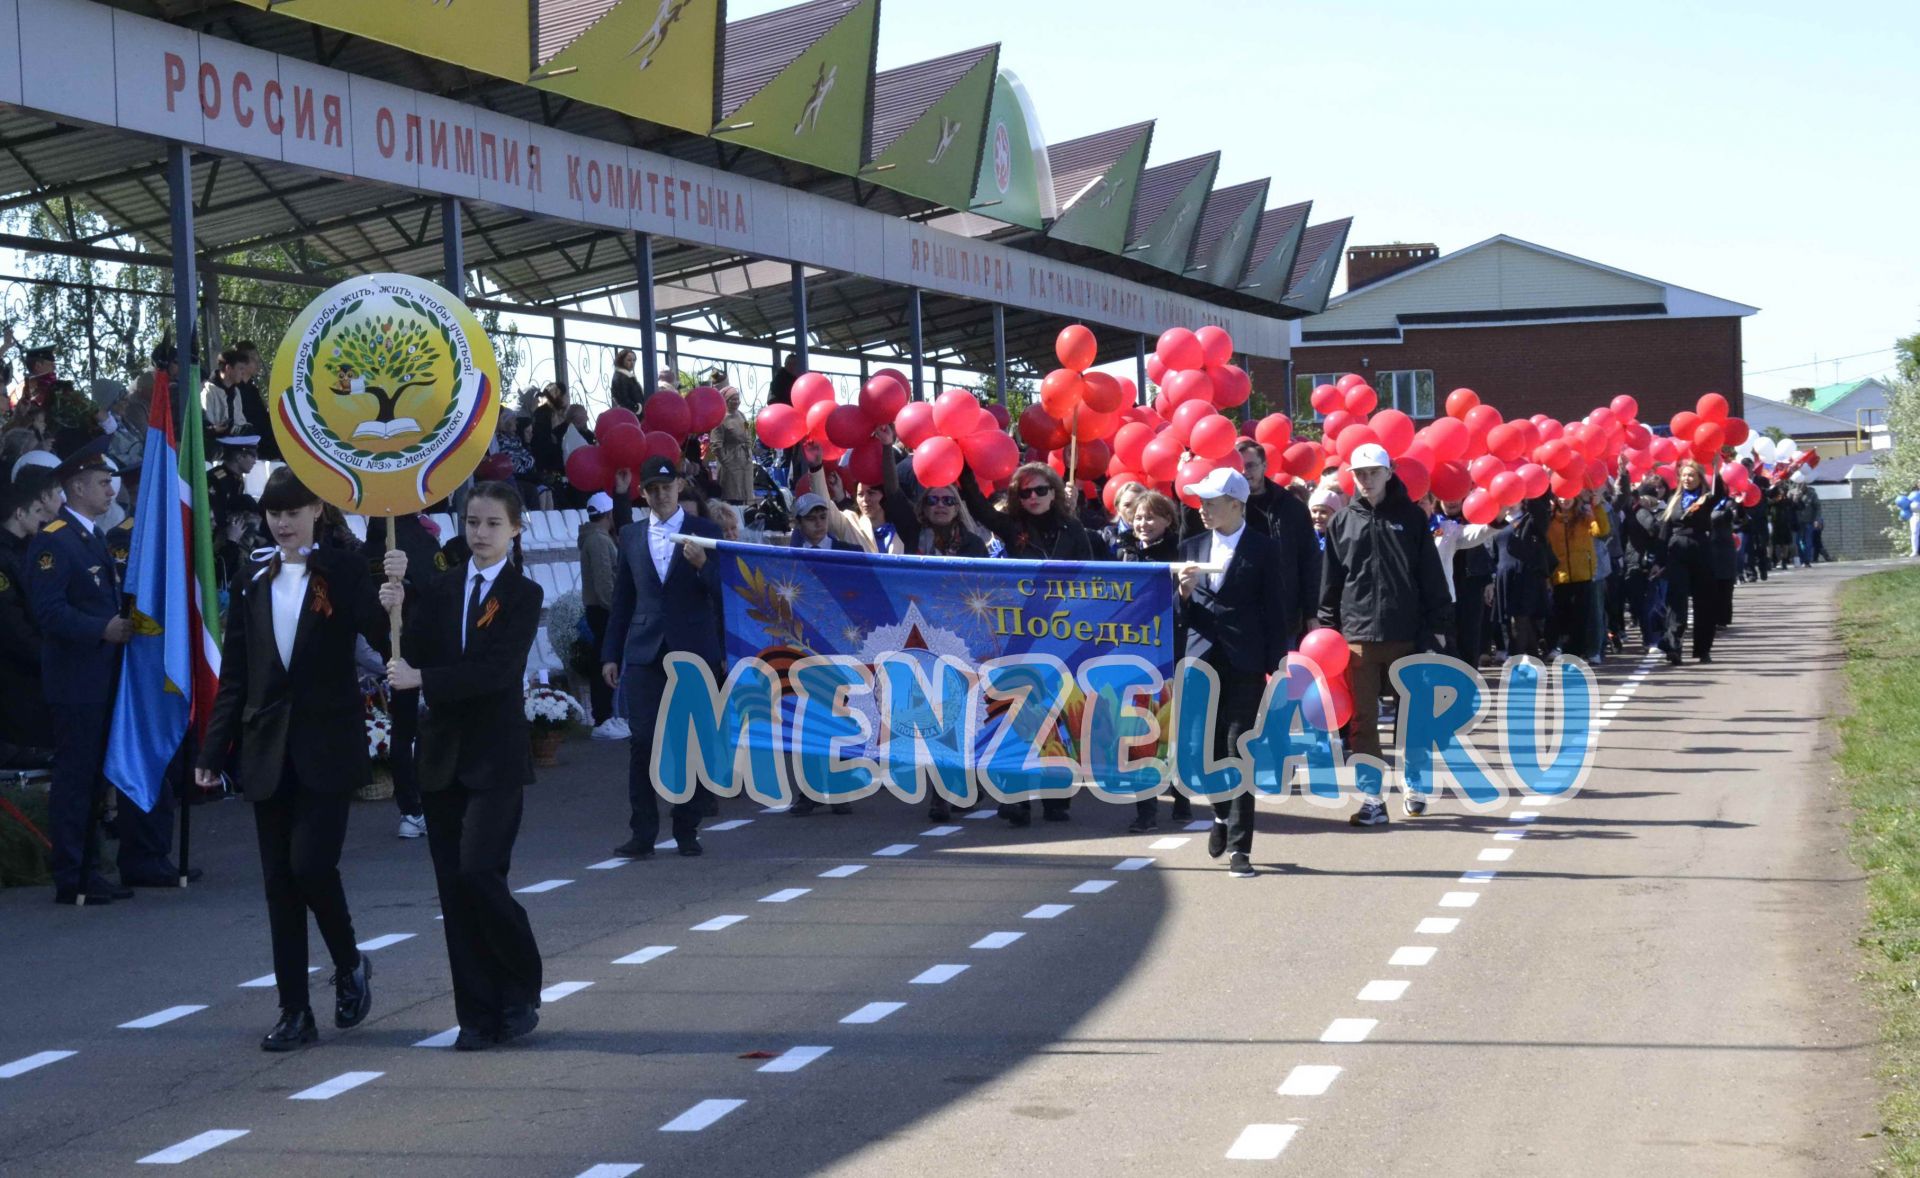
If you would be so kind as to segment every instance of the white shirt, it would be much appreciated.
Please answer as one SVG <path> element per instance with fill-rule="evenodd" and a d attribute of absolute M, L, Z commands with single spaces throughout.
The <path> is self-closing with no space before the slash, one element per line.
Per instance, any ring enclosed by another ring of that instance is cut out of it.
<path fill-rule="evenodd" d="M 491 593 L 495 582 L 506 563 L 507 558 L 503 557 L 492 565 L 484 568 L 479 567 L 470 559 L 463 576 L 462 605 L 462 644 L 463 650 L 471 621 L 467 614 L 472 598 L 474 576 L 478 574 L 483 581 L 480 598 L 483 603 Z"/>
<path fill-rule="evenodd" d="M 676 508 L 673 515 L 664 520 L 660 520 L 650 512 L 648 518 L 647 538 L 649 553 L 659 579 L 664 584 L 675 546 L 671 537 L 682 530 L 684 519 L 684 509 Z"/>
<path fill-rule="evenodd" d="M 301 611 L 304 605 L 309 581 L 309 570 L 305 563 L 282 563 L 280 570 L 271 585 L 271 610 L 273 626 L 273 636 L 283 668 L 290 668 L 292 653 Z"/>
<path fill-rule="evenodd" d="M 1451 601 L 1457 599 L 1454 583 L 1454 555 L 1459 551 L 1483 546 L 1494 537 L 1496 530 L 1490 525 L 1464 524 L 1449 517 L 1439 521 L 1433 535 Z"/>
<path fill-rule="evenodd" d="M 98 526 L 94 520 L 77 511 L 68 508 L 68 513 L 72 518 L 78 521 L 89 536 L 97 534 Z"/>
<path fill-rule="evenodd" d="M 1226 567 L 1230 564 L 1237 550 L 1237 546 L 1245 532 L 1246 526 L 1244 522 L 1232 534 L 1223 534 L 1216 530 L 1212 531 L 1208 563 L 1220 567 L 1223 571 L 1208 575 L 1208 584 L 1210 589 L 1217 591 L 1223 581 Z"/>

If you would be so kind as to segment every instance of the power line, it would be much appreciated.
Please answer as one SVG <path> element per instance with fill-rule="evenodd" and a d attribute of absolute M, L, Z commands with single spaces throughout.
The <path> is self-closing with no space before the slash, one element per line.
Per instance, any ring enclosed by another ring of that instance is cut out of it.
<path fill-rule="evenodd" d="M 1871 356 L 1897 351 L 1898 347 L 1890 346 L 1883 348 L 1845 356 L 1831 357 L 1772 369 L 1746 372 L 1745 376 L 1753 376 L 1773 374 Z"/>

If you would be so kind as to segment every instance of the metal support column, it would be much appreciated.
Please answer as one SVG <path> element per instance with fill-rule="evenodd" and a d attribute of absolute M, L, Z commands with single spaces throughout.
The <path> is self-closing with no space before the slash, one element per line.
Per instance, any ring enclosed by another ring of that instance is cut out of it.
<path fill-rule="evenodd" d="M 220 295 L 217 274 L 204 273 L 199 276 L 201 285 L 201 315 L 203 320 L 201 337 L 206 347 L 206 371 L 211 374 L 217 367 L 220 353 L 224 350 L 224 343 L 220 329 Z"/>
<path fill-rule="evenodd" d="M 994 351 L 994 376 L 998 402 L 1003 408 L 1008 404 L 1007 373 L 1007 356 L 1005 322 L 1005 310 L 1003 305 L 995 304 L 992 310 L 993 343 Z"/>
<path fill-rule="evenodd" d="M 799 357 L 802 372 L 810 371 L 810 331 L 808 317 L 808 305 L 804 269 L 800 263 L 792 263 L 791 268 L 790 292 L 792 301 L 792 314 L 794 326 L 794 351 Z"/>
<path fill-rule="evenodd" d="M 457 298 L 462 300 L 466 299 L 463 210 L 459 199 L 453 196 L 443 196 L 441 206 L 444 282 L 445 288 Z"/>
<path fill-rule="evenodd" d="M 566 384 L 568 371 L 566 351 L 567 345 L 565 322 L 560 316 L 556 315 L 552 318 L 553 330 L 554 381 Z"/>
<path fill-rule="evenodd" d="M 1136 337 L 1136 382 L 1139 399 L 1137 403 L 1151 403 L 1148 396 L 1147 337 L 1143 334 Z"/>
<path fill-rule="evenodd" d="M 199 396 L 199 381 L 204 375 L 195 368 L 198 279 L 190 149 L 184 144 L 173 142 L 167 145 L 165 172 L 168 195 L 173 273 L 174 321 L 178 357 L 183 387 L 175 391 L 174 410 L 177 427 L 187 398 Z M 194 807 L 179 800 L 179 866 L 181 886 L 186 886 L 191 863 L 191 830 L 190 815 Z M 91 808 L 83 843 L 82 878 L 88 878 L 93 850 L 93 821 Z M 197 743 L 189 732 L 185 754 L 190 762 L 198 753 Z"/>
<path fill-rule="evenodd" d="M 922 332 L 922 291 L 918 288 L 911 288 L 909 303 L 909 330 L 910 334 L 912 399 L 918 401 L 925 399 L 923 386 L 924 356 Z"/>
<path fill-rule="evenodd" d="M 642 329 L 642 368 L 643 396 L 651 396 L 658 383 L 659 373 L 659 358 L 657 334 L 657 308 L 655 297 L 651 234 L 638 232 L 635 237 L 636 275 L 637 279 L 636 302 L 637 315 Z"/>

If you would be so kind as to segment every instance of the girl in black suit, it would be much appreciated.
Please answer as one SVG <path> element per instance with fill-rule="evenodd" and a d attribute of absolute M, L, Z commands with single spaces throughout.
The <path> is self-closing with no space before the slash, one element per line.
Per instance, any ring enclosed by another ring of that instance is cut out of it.
<path fill-rule="evenodd" d="M 419 592 L 409 611 L 402 641 L 405 656 L 390 663 L 390 684 L 397 690 L 419 689 L 425 710 L 419 726 L 416 765 L 436 875 L 460 1029 L 455 1050 L 477 1051 L 520 1037 L 537 1026 L 542 963 L 527 917 L 506 882 L 521 817 L 524 787 L 533 781 L 530 729 L 524 710 L 525 665 L 539 625 L 543 590 L 518 570 L 517 540 L 522 528 L 522 500 L 509 484 L 489 482 L 476 485 L 465 502 L 464 535 L 470 556 Z M 380 588 L 381 601 L 392 609 L 405 601 L 404 586 L 391 580 Z"/>
<path fill-rule="evenodd" d="M 213 789 L 230 766 L 254 809 L 267 898 L 281 1019 L 261 1042 L 267 1051 L 292 1051 L 318 1038 L 309 1003 L 307 911 L 311 911 L 334 962 L 335 1026 L 344 1029 L 358 1025 L 370 1010 L 370 962 L 358 949 L 338 869 L 353 790 L 369 782 L 368 761 L 342 751 L 365 747 L 364 707 L 354 657 L 356 635 L 384 649 L 389 629 L 366 566 L 359 555 L 315 545 L 322 502 L 284 466 L 270 476 L 261 503 L 275 548 L 258 553 L 242 572 L 231 599 L 222 652 L 222 673 L 195 779 Z M 405 554 L 391 553 L 382 566 L 389 577 L 405 576 Z"/>

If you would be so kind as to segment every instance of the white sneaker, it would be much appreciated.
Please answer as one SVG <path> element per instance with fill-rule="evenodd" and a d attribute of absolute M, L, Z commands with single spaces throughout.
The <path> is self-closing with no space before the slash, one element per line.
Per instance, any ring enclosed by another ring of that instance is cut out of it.
<path fill-rule="evenodd" d="M 426 823 L 423 815 L 403 815 L 398 826 L 398 836 L 405 839 L 416 839 L 424 836 L 426 832 Z"/>
<path fill-rule="evenodd" d="M 628 722 L 618 717 L 610 717 L 608 720 L 597 726 L 591 732 L 592 739 L 605 741 L 629 739 L 631 734 Z"/>

